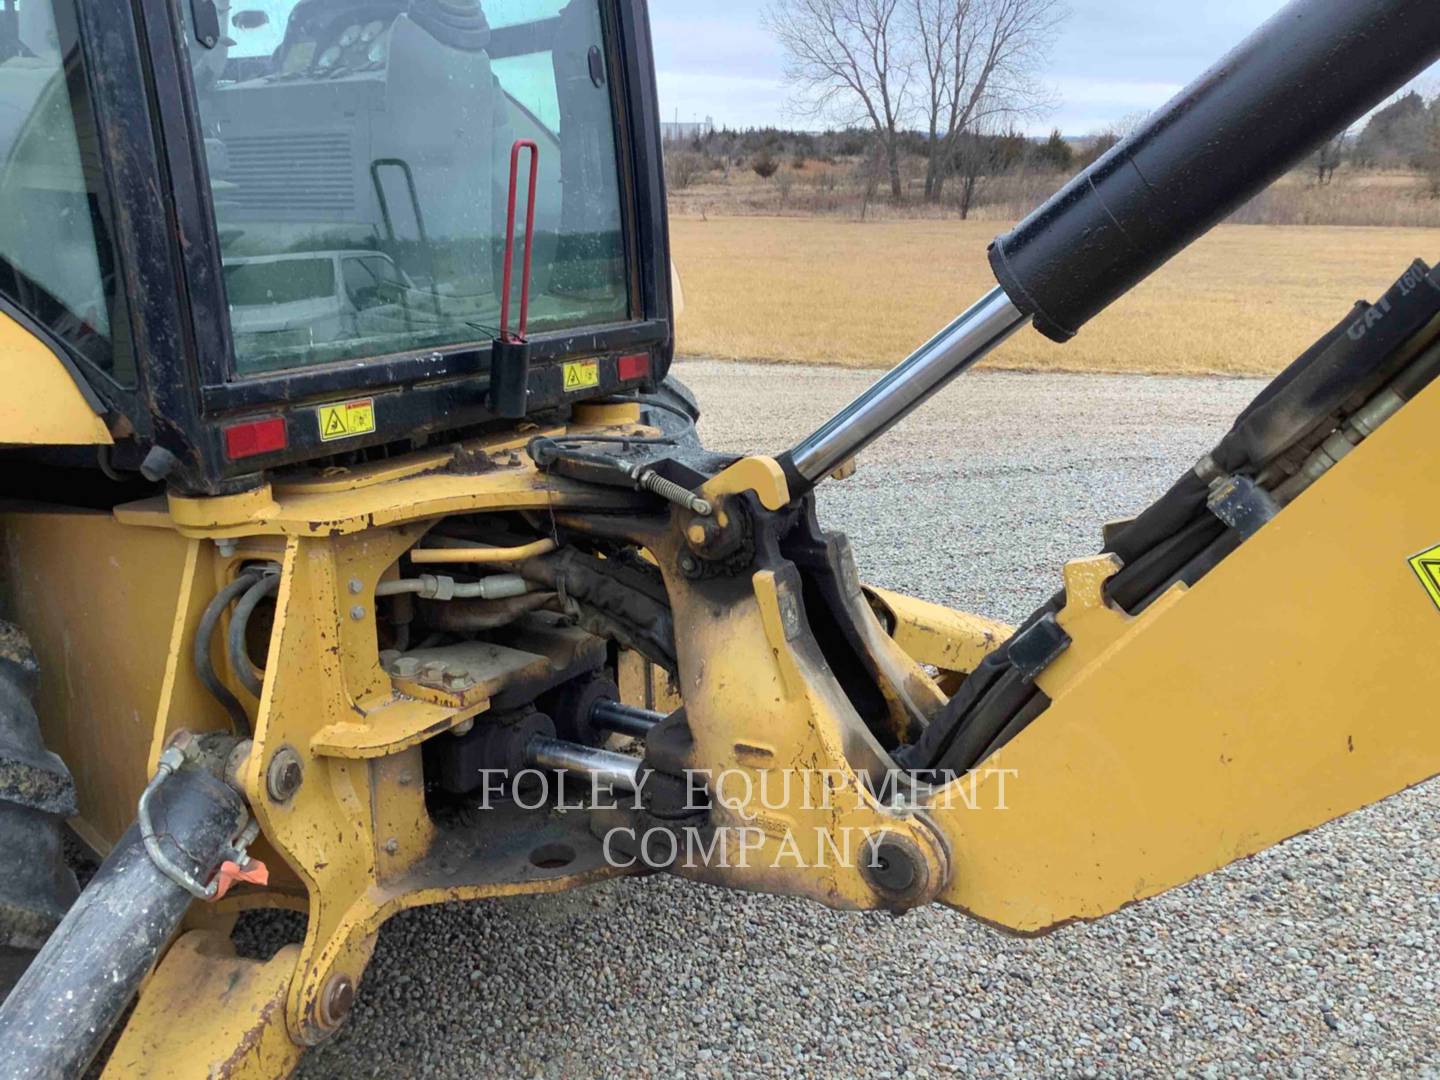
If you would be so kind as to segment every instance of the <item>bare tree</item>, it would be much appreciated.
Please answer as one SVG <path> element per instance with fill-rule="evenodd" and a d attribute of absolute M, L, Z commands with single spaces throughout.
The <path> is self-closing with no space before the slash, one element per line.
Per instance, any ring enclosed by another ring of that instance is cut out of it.
<path fill-rule="evenodd" d="M 1078 163 L 1082 169 L 1092 164 L 1137 130 L 1148 118 L 1148 114 L 1141 112 L 1132 112 L 1096 131 L 1090 135 L 1088 148 L 1081 153 Z"/>
<path fill-rule="evenodd" d="M 773 0 L 763 19 L 787 53 L 787 79 L 805 93 L 804 106 L 814 115 L 827 114 L 845 124 L 865 124 L 872 128 L 882 148 L 893 199 L 898 203 L 905 197 L 900 168 L 901 124 L 908 111 L 911 73 L 908 57 L 902 0 Z"/>
<path fill-rule="evenodd" d="M 1318 146 L 1312 159 L 1312 163 L 1316 171 L 1316 179 L 1319 186 L 1328 185 L 1334 178 L 1335 173 L 1343 162 L 1348 136 L 1348 130 L 1343 130 L 1333 135 Z"/>
<path fill-rule="evenodd" d="M 922 109 L 929 135 L 925 193 L 927 201 L 940 202 L 947 176 L 955 163 L 957 144 L 965 133 L 987 127 L 989 121 L 1011 121 L 1035 112 L 1048 103 L 1045 92 L 1032 80 L 1033 71 L 1045 60 L 1058 27 L 1068 13 L 1061 0 L 907 0 L 922 77 Z"/>

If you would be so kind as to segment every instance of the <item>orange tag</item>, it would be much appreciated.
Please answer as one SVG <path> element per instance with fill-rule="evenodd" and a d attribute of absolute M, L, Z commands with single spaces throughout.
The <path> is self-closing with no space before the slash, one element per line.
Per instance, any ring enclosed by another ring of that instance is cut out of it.
<path fill-rule="evenodd" d="M 218 872 L 218 889 L 214 899 L 217 901 L 225 896 L 232 886 L 238 883 L 246 883 L 261 886 L 267 885 L 269 880 L 268 869 L 264 863 L 250 858 L 243 867 L 232 861 L 224 862 Z"/>

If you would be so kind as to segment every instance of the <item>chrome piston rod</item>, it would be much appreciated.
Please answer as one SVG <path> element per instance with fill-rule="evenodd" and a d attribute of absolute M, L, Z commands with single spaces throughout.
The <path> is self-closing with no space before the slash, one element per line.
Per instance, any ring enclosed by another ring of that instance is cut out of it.
<path fill-rule="evenodd" d="M 1017 309 L 999 286 L 883 377 L 780 459 L 787 472 L 813 485 L 863 450 L 960 374 L 969 369 L 1031 320 Z"/>
<path fill-rule="evenodd" d="M 531 765 L 541 768 L 565 771 L 625 790 L 638 790 L 641 781 L 642 763 L 640 759 L 609 751 L 537 735 L 527 746 L 526 756 Z"/>
<path fill-rule="evenodd" d="M 665 718 L 665 714 L 627 706 L 611 700 L 600 700 L 591 709 L 590 721 L 593 726 L 602 730 L 642 739 Z"/>

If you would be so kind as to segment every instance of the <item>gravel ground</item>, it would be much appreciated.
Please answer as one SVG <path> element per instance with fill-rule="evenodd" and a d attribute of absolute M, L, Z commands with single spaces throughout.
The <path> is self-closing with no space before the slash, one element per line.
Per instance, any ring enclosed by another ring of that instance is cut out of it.
<path fill-rule="evenodd" d="M 1430 784 L 1093 926 L 1075 926 L 1038 941 L 1015 941 L 940 908 L 905 916 L 840 915 L 797 901 L 728 893 L 667 878 L 624 881 L 565 896 L 410 912 L 386 926 L 348 1028 L 305 1060 L 301 1077 L 927 1076 L 932 1074 L 1241 1076 L 1440 1075 L 1435 952 L 1440 943 L 1440 797 Z M 963 379 L 862 460 L 859 475 L 823 494 L 824 521 L 851 534 L 868 580 L 1016 621 L 1055 589 L 1065 559 L 1097 550 L 1099 523 L 1141 508 L 1211 444 L 1258 386 L 1255 382 L 985 373 Z M 678 370 L 707 404 L 706 439 L 719 449 L 779 449 L 864 386 L 863 372 L 686 362 Z M 277 923 L 247 929 L 272 944 L 287 928 Z"/>

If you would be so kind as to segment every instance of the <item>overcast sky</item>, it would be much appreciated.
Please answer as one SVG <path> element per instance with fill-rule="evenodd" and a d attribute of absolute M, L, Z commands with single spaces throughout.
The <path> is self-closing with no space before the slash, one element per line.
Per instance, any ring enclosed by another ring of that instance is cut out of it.
<path fill-rule="evenodd" d="M 1165 101 L 1283 5 L 1283 0 L 1201 0 L 1187 4 L 1168 0 L 1069 0 L 1070 11 L 1043 79 L 1060 103 L 1055 112 L 1028 125 L 1037 134 L 1058 126 L 1066 135 L 1086 135 L 1130 114 L 1150 111 Z M 815 127 L 816 123 L 796 115 L 788 106 L 793 95 L 783 81 L 784 55 L 760 23 L 766 0 L 649 0 L 656 44 L 660 100 L 665 120 L 694 121 L 713 116 L 717 125 Z"/>

